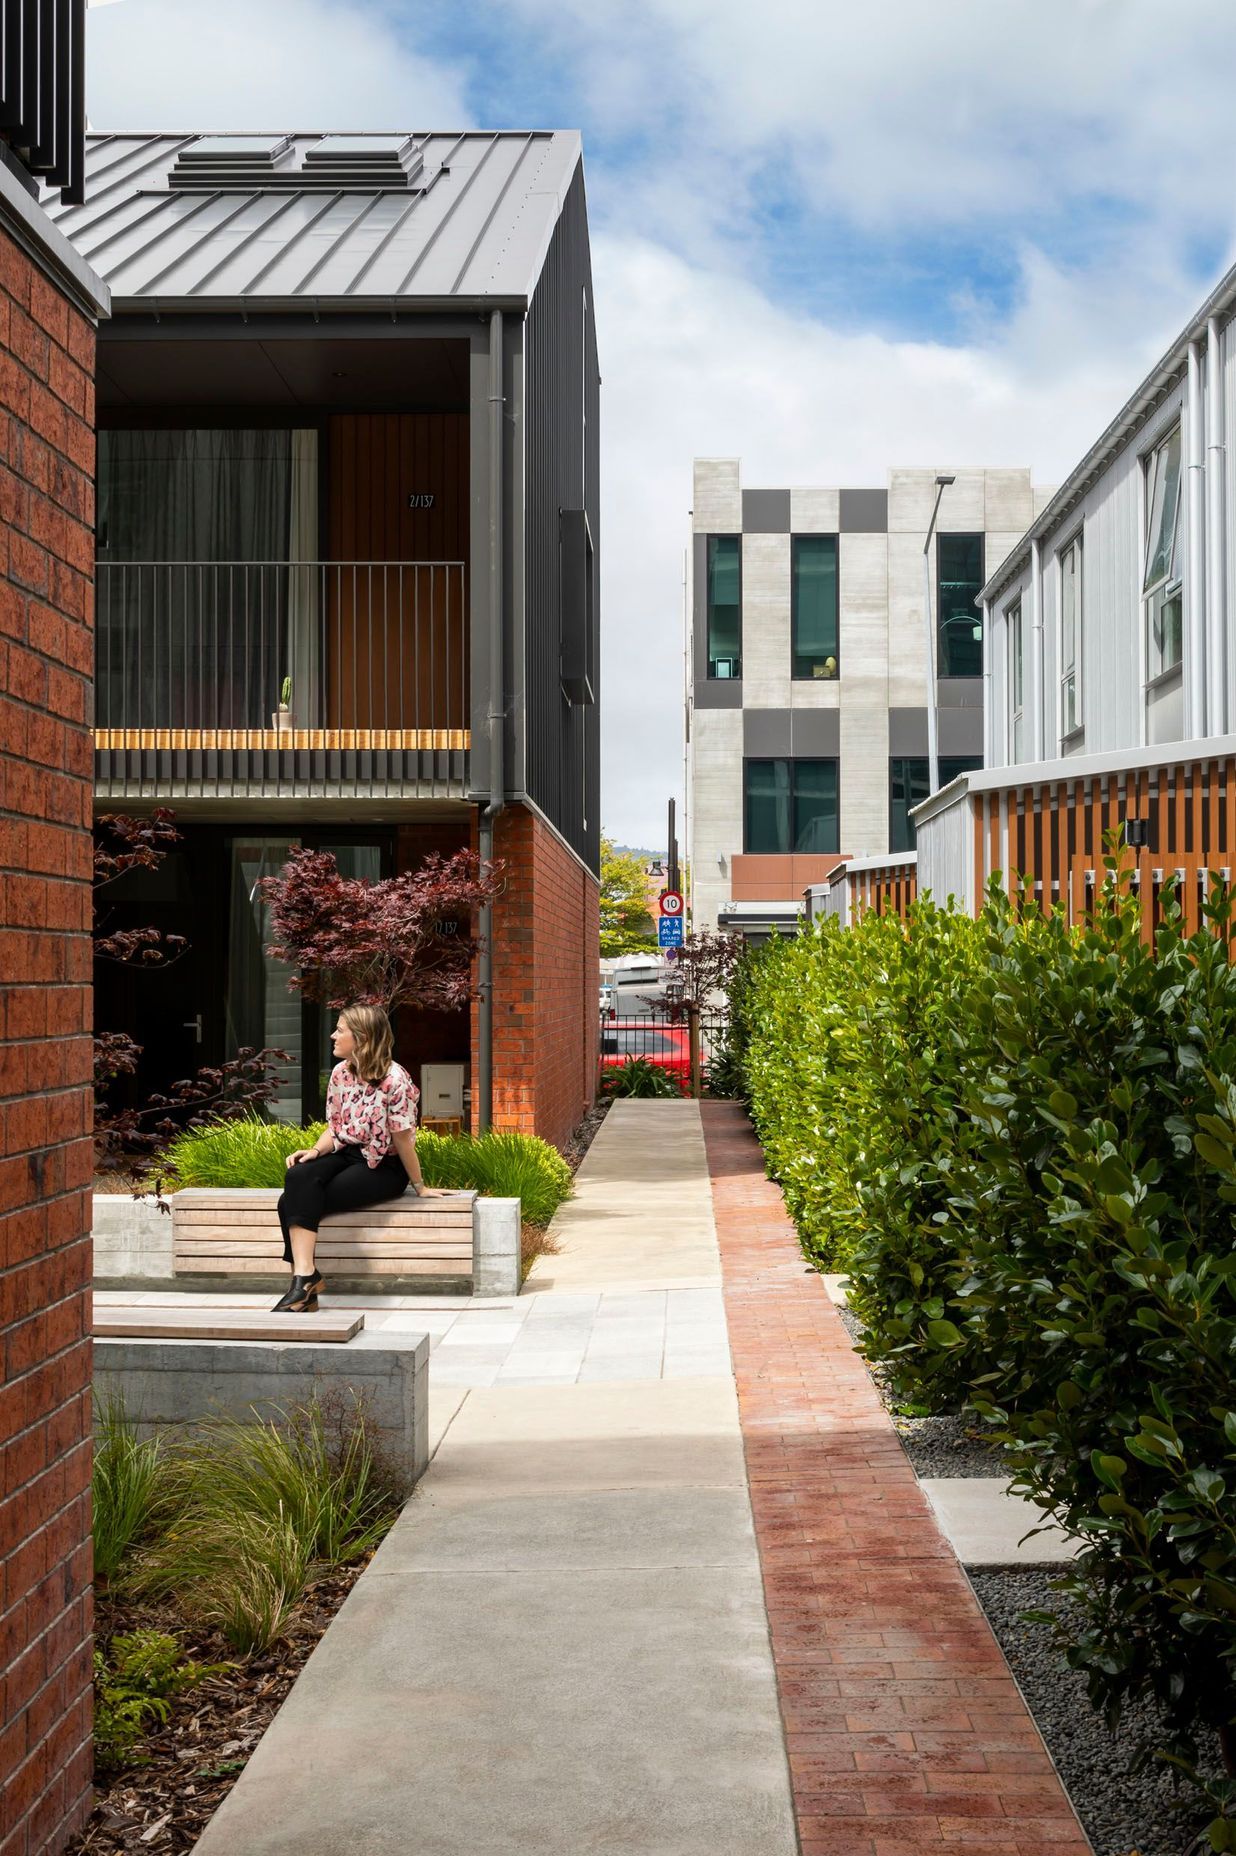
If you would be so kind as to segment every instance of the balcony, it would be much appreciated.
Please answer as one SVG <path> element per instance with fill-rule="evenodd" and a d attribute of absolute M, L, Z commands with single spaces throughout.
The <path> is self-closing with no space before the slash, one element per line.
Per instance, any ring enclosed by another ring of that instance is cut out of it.
<path fill-rule="evenodd" d="M 462 562 L 100 562 L 97 572 L 96 715 L 96 794 L 105 801 L 328 797 L 465 797 L 469 738 L 466 570 Z"/>

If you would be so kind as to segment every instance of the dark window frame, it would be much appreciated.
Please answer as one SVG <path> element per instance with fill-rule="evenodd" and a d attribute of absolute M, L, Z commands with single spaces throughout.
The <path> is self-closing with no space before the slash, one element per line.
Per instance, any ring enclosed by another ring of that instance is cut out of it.
<path fill-rule="evenodd" d="M 930 796 L 926 789 L 929 783 L 929 757 L 925 755 L 889 756 L 888 794 L 889 812 L 889 855 L 904 854 L 916 850 L 916 830 L 909 814 L 910 809 Z M 980 754 L 939 756 L 940 789 L 961 773 L 981 770 L 984 757 Z M 902 778 L 908 790 L 902 802 L 894 799 L 894 768 L 903 769 Z M 904 770 L 921 766 L 923 791 L 919 797 L 914 795 L 912 774 L 907 776 Z"/>
<path fill-rule="evenodd" d="M 706 538 L 705 638 L 705 670 L 707 679 L 718 681 L 739 681 L 742 675 L 743 617 L 743 563 L 742 534 L 729 533 L 709 534 Z M 736 548 L 737 582 L 737 653 L 733 654 L 714 651 L 713 625 L 714 615 L 713 583 L 714 579 L 714 545 L 720 542 L 733 542 Z M 736 667 L 728 678 L 720 676 L 714 667 L 723 657 Z"/>
<path fill-rule="evenodd" d="M 835 534 L 792 534 L 790 569 L 791 591 L 791 681 L 833 681 L 840 679 L 840 563 L 839 536 Z M 818 676 L 814 668 L 803 668 L 802 665 L 811 661 L 811 654 L 799 649 L 799 587 L 797 564 L 801 544 L 814 544 L 831 541 L 833 557 L 834 608 L 832 616 L 833 638 L 831 651 L 825 651 L 825 661 L 831 655 L 835 669 Z"/>
<path fill-rule="evenodd" d="M 745 855 L 803 856 L 839 854 L 841 798 L 841 764 L 839 756 L 743 756 L 743 842 Z M 753 767 L 783 765 L 789 769 L 787 807 L 791 838 L 794 832 L 795 814 L 798 796 L 795 775 L 797 768 L 830 766 L 833 770 L 833 821 L 835 844 L 831 850 L 799 850 L 792 841 L 784 849 L 752 849 L 750 771 Z"/>
<path fill-rule="evenodd" d="M 979 565 L 977 577 L 971 581 L 978 593 L 985 583 L 986 561 L 986 536 L 984 531 L 959 531 L 937 532 L 935 569 L 936 617 L 936 678 L 979 678 L 982 674 L 981 656 L 982 648 L 981 632 L 982 616 L 980 607 L 973 606 L 973 623 L 981 629 L 978 642 L 979 665 L 977 670 L 957 670 L 952 667 L 949 635 L 945 632 L 945 610 L 942 553 L 945 544 L 962 541 L 979 543 Z M 975 642 L 972 637 L 966 642 L 972 652 Z M 954 610 L 950 600 L 950 617 Z M 958 584 L 955 579 L 948 584 Z"/>

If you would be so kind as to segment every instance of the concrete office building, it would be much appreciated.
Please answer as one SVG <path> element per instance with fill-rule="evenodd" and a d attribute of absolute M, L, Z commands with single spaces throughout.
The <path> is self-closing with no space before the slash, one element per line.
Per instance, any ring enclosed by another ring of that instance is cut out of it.
<path fill-rule="evenodd" d="M 923 621 L 924 553 L 940 475 L 947 474 L 929 552 L 941 782 L 983 764 L 983 652 L 978 593 L 1048 500 L 1032 486 L 1029 469 L 896 469 L 884 488 L 743 488 L 739 459 L 695 460 L 689 581 L 688 826 L 692 926 L 760 931 L 797 914 L 807 884 L 820 881 L 841 855 L 858 858 L 913 848 L 910 809 L 928 795 L 927 645 Z"/>

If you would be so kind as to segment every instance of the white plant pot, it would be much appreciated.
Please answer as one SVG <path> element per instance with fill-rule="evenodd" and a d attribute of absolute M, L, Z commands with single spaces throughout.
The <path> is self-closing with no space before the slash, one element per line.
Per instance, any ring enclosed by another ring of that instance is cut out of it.
<path fill-rule="evenodd" d="M 271 726 L 278 731 L 287 731 L 295 728 L 295 716 L 293 712 L 285 708 L 281 708 L 271 715 Z"/>

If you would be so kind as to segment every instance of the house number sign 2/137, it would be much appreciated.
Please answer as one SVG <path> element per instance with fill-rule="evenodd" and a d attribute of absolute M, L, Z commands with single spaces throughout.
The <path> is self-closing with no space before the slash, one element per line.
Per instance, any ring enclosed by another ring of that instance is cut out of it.
<path fill-rule="evenodd" d="M 413 510 L 431 510 L 435 503 L 435 492 L 411 492 L 408 496 L 408 507 Z"/>

